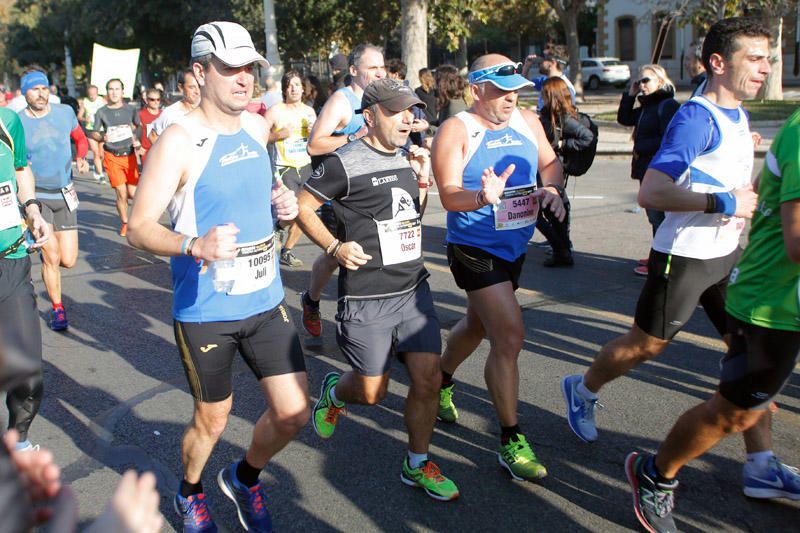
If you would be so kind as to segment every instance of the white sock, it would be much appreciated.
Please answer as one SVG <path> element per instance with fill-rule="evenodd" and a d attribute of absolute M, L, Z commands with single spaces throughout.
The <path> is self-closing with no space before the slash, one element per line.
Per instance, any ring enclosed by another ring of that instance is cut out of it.
<path fill-rule="evenodd" d="M 335 406 L 340 407 L 344 405 L 344 403 L 337 399 L 336 395 L 335 394 L 335 390 L 336 386 L 334 385 L 329 391 L 329 395 L 332 401 Z"/>
<path fill-rule="evenodd" d="M 584 398 L 590 400 L 594 400 L 599 399 L 597 395 L 589 390 L 584 384 L 583 377 L 576 387 L 577 392 Z"/>
<path fill-rule="evenodd" d="M 409 466 L 413 469 L 419 468 L 422 463 L 428 459 L 428 453 L 422 454 L 414 453 L 409 450 L 407 453 Z"/>
<path fill-rule="evenodd" d="M 747 462 L 751 464 L 756 468 L 760 470 L 764 470 L 767 466 L 769 459 L 775 455 L 771 449 L 766 451 L 756 452 L 747 454 Z"/>

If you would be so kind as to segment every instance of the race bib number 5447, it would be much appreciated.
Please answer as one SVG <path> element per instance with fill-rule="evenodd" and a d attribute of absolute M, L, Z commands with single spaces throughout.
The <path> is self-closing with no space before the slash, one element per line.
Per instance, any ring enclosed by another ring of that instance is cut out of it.
<path fill-rule="evenodd" d="M 533 195 L 536 190 L 536 185 L 525 185 L 521 186 L 506 188 L 502 196 L 495 212 L 495 230 L 511 230 L 526 227 L 534 224 L 537 218 L 539 207 L 538 199 Z"/>

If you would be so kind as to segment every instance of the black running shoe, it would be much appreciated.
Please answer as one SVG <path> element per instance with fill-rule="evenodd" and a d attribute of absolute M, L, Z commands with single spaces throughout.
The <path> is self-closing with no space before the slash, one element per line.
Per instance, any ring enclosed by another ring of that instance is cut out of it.
<path fill-rule="evenodd" d="M 674 479 L 671 483 L 658 482 L 646 473 L 645 466 L 650 456 L 632 452 L 627 457 L 625 463 L 625 469 L 627 477 L 633 491 L 634 510 L 637 517 L 646 530 L 652 533 L 677 533 L 677 528 L 671 513 L 675 507 L 674 492 L 678 486 L 678 481 Z"/>

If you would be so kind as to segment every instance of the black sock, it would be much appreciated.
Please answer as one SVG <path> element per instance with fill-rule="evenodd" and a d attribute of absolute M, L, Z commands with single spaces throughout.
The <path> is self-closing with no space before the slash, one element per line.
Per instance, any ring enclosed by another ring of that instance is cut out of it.
<path fill-rule="evenodd" d="M 306 304 L 313 308 L 318 308 L 320 303 L 319 300 L 315 300 L 311 299 L 311 298 L 308 291 L 307 291 L 303 293 L 303 299 Z"/>
<path fill-rule="evenodd" d="M 252 466 L 244 459 L 238 463 L 236 470 L 236 476 L 240 482 L 249 487 L 255 486 L 258 482 L 258 480 L 261 470 Z"/>
<path fill-rule="evenodd" d="M 505 445 L 514 437 L 518 434 L 522 433 L 520 428 L 518 424 L 510 427 L 501 426 L 501 444 Z"/>
<path fill-rule="evenodd" d="M 441 372 L 442 376 L 442 380 L 441 387 L 443 388 L 453 383 L 452 379 L 453 375 L 442 370 Z"/>
<path fill-rule="evenodd" d="M 180 485 L 180 494 L 183 498 L 187 498 L 190 496 L 198 494 L 203 493 L 203 488 L 202 481 L 198 481 L 198 483 L 190 483 L 184 479 Z"/>

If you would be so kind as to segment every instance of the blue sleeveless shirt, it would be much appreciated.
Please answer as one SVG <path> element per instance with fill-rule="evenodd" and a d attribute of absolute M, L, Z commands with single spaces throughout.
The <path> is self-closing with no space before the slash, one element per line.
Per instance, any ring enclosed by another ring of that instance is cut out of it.
<path fill-rule="evenodd" d="M 203 236 L 215 225 L 233 223 L 238 227 L 237 244 L 259 243 L 262 251 L 272 246 L 273 221 L 271 202 L 271 192 L 273 181 L 270 162 L 256 117 L 244 112 L 241 116 L 242 129 L 235 134 L 225 135 L 194 125 L 190 127 L 183 125 L 184 119 L 177 121 L 192 137 L 193 164 L 187 182 L 171 199 L 168 209 L 174 231 L 190 236 Z M 171 257 L 174 298 L 173 303 L 173 318 L 183 322 L 201 322 L 241 320 L 276 307 L 285 298 L 279 268 L 275 266 L 274 277 L 266 287 L 244 294 L 230 294 L 214 291 L 211 270 L 188 255 Z M 240 256 L 245 254 L 245 247 L 240 246 Z M 270 260 L 275 261 L 273 248 Z"/>
<path fill-rule="evenodd" d="M 519 110 L 514 110 L 508 126 L 500 130 L 490 130 L 481 124 L 467 112 L 461 112 L 454 116 L 463 122 L 467 130 L 469 146 L 463 173 L 463 189 L 477 191 L 481 189 L 481 179 L 484 169 L 492 167 L 499 176 L 512 162 L 516 168 L 506 183 L 506 191 L 514 187 L 529 186 L 535 189 L 538 163 L 538 145 L 533 133 Z M 526 252 L 527 244 L 534 232 L 535 223 L 514 229 L 497 230 L 495 217 L 500 215 L 491 206 L 485 206 L 477 210 L 466 212 L 447 212 L 447 242 L 480 248 L 507 261 L 514 261 Z"/>
<path fill-rule="evenodd" d="M 355 110 L 361 108 L 361 99 L 357 96 L 355 94 L 349 86 L 340 89 L 336 92 L 343 92 L 349 102 L 351 109 L 351 118 L 347 125 L 342 129 L 333 131 L 333 135 L 344 135 L 344 136 L 357 133 L 365 124 L 362 114 L 356 114 Z"/>

